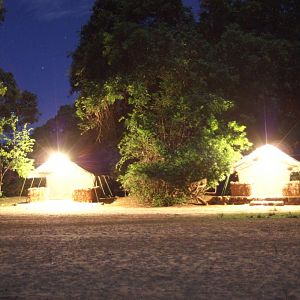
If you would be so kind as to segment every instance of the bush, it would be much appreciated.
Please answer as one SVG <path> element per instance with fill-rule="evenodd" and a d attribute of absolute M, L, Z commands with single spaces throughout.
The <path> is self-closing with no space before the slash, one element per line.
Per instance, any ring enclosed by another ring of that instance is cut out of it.
<path fill-rule="evenodd" d="M 182 203 L 186 200 L 186 196 L 184 192 L 180 191 L 179 187 L 169 181 L 163 179 L 165 174 L 161 170 L 159 165 L 145 165 L 137 163 L 129 166 L 128 170 L 125 175 L 119 177 L 124 187 L 146 204 L 149 204 L 153 206 L 169 206 Z"/>

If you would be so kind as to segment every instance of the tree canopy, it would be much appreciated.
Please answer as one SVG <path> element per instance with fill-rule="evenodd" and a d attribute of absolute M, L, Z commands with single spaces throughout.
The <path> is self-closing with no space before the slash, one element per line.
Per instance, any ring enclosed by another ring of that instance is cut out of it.
<path fill-rule="evenodd" d="M 299 89 L 300 79 L 299 0 L 200 0 L 200 19 L 196 21 L 189 10 L 184 7 L 180 1 L 139 0 L 121 1 L 96 1 L 91 18 L 82 30 L 79 45 L 74 53 L 70 79 L 73 90 L 79 93 L 76 106 L 83 130 L 95 130 L 100 141 L 113 137 L 119 145 L 122 157 L 119 165 L 124 172 L 121 179 L 131 190 L 141 185 L 138 180 L 147 178 L 148 182 L 162 182 L 166 186 L 185 186 L 187 182 L 176 183 L 177 175 L 189 182 L 206 176 L 212 184 L 229 172 L 228 167 L 237 156 L 222 161 L 218 159 L 218 149 L 207 149 L 207 141 L 212 141 L 221 149 L 221 141 L 226 140 L 232 151 L 237 154 L 248 146 L 243 128 L 238 123 L 246 124 L 249 138 L 257 145 L 275 140 L 287 139 L 291 146 L 299 140 L 300 122 Z M 212 170 L 216 177 L 210 176 L 208 169 Z M 215 103 L 218 110 L 214 110 L 210 103 Z M 210 166 L 215 164 L 220 167 L 215 169 Z M 206 162 L 203 157 L 210 157 Z"/>
<path fill-rule="evenodd" d="M 28 123 L 30 124 L 36 122 L 38 119 L 39 113 L 37 105 L 37 96 L 30 92 L 25 90 L 23 91 L 19 89 L 15 80 L 13 74 L 3 71 L 0 67 L 0 82 L 2 82 L 6 89 L 6 93 L 2 95 L 0 93 L 0 117 L 9 117 L 13 113 L 18 117 L 18 121 L 22 124 Z"/>
<path fill-rule="evenodd" d="M 240 151 L 247 149 L 249 143 L 245 136 L 244 127 L 231 120 L 229 112 L 233 104 L 210 87 L 208 77 L 208 70 L 213 67 L 210 58 L 212 52 L 211 45 L 200 35 L 195 21 L 190 10 L 185 8 L 180 1 L 162 1 L 158 0 L 140 1 L 134 0 L 108 1 L 96 1 L 92 15 L 87 25 L 82 29 L 80 44 L 74 53 L 71 74 L 72 88 L 80 94 L 75 104 L 84 129 L 97 129 L 100 141 L 108 130 L 110 134 L 113 128 L 118 129 L 117 122 L 120 117 L 124 120 L 124 129 L 119 136 L 121 159 L 119 165 L 123 175 L 120 179 L 125 187 L 135 194 L 158 205 L 164 205 L 173 203 L 186 194 L 188 186 L 193 182 L 204 178 L 208 178 L 208 186 L 212 186 L 230 172 L 232 163 L 240 157 Z"/>
<path fill-rule="evenodd" d="M 238 24 L 243 31 L 253 33 L 259 35 L 270 35 L 277 39 L 292 40 L 299 41 L 300 23 L 299 25 L 300 9 L 300 3 L 296 0 L 200 0 L 200 11 L 201 9 L 200 21 L 201 31 L 206 35 L 207 39 L 214 40 L 218 40 L 226 30 L 227 27 L 232 24 Z"/>
<path fill-rule="evenodd" d="M 299 125 L 298 121 L 300 114 L 299 98 L 300 68 L 300 41 L 299 26 L 300 2 L 293 0 L 248 0 L 244 1 L 236 0 L 202 0 L 201 5 L 201 11 L 199 29 L 213 49 L 212 56 L 216 63 L 210 74 L 210 85 L 213 90 L 217 90 L 226 97 L 231 99 L 236 103 L 235 116 L 246 125 L 251 138 L 257 145 L 265 141 L 265 124 L 270 141 L 283 139 L 289 133 L 288 140 L 292 145 L 299 137 Z"/>
<path fill-rule="evenodd" d="M 80 134 L 79 129 L 77 125 L 79 121 L 75 113 L 75 107 L 72 105 L 62 105 L 59 109 L 55 117 L 50 119 L 43 125 L 39 127 L 35 128 L 33 135 L 38 142 L 36 146 L 38 148 L 37 151 L 42 151 L 46 152 L 50 150 L 54 150 L 69 151 L 75 146 L 79 138 Z"/>
<path fill-rule="evenodd" d="M 160 39 L 151 29 L 158 29 L 158 25 L 177 27 L 186 19 L 190 18 L 190 14 L 182 5 L 180 0 L 151 0 L 147 1 L 141 0 L 131 0 L 127 1 L 123 0 L 99 0 L 94 4 L 93 13 L 88 23 L 82 28 L 80 43 L 73 55 L 73 63 L 71 71 L 71 84 L 73 89 L 82 91 L 86 82 L 94 81 L 97 83 L 103 83 L 116 73 L 125 73 L 137 72 L 149 59 L 148 54 L 152 59 L 156 56 L 150 52 L 149 44 L 154 42 L 153 38 L 162 45 L 164 41 Z"/>
<path fill-rule="evenodd" d="M 37 103 L 37 96 L 34 94 L 26 90 L 23 91 L 19 89 L 12 73 L 6 72 L 0 68 L 0 118 L 10 118 L 12 113 L 13 114 L 18 117 L 18 122 L 23 125 L 27 123 L 32 124 L 38 120 L 39 114 Z M 0 25 L 4 20 L 4 14 L 5 12 L 3 0 L 0 0 Z"/>
<path fill-rule="evenodd" d="M 13 76 L 11 73 L 6 72 L 0 68 L 0 196 L 2 196 L 2 189 L 3 181 L 8 173 L 14 173 L 21 177 L 26 177 L 28 173 L 33 167 L 33 159 L 28 158 L 28 154 L 33 151 L 34 140 L 31 136 L 32 129 L 27 129 L 28 123 L 33 123 L 37 121 L 39 114 L 37 106 L 37 96 L 28 91 L 23 91 L 19 89 Z M 4 7 L 3 0 L 0 0 L 0 23 L 3 23 L 5 10 Z"/>
<path fill-rule="evenodd" d="M 247 125 L 247 131 L 251 139 L 257 144 L 265 143 L 267 133 L 269 141 L 282 139 L 289 131 L 289 141 L 292 145 L 298 138 L 300 110 L 298 103 L 300 86 L 300 49 L 298 16 L 299 16 L 299 1 L 291 0 L 245 0 L 212 0 L 200 2 L 201 10 L 200 18 L 197 23 L 179 1 L 161 3 L 156 1 L 99 1 L 95 3 L 94 10 L 90 20 L 82 30 L 80 43 L 73 55 L 73 63 L 70 77 L 73 90 L 80 91 L 81 98 L 77 102 L 77 111 L 82 120 L 82 129 L 96 128 L 100 135 L 108 131 L 110 136 L 114 127 L 119 133 L 123 129 L 117 121 L 129 109 L 118 101 L 103 113 L 102 106 L 107 106 L 107 101 L 97 101 L 105 96 L 103 87 L 117 74 L 123 77 L 144 77 L 154 86 L 157 81 L 155 67 L 164 64 L 162 60 L 169 53 L 170 39 L 162 32 L 181 27 L 181 33 L 187 28 L 198 27 L 193 32 L 194 36 L 184 42 L 194 46 L 200 44 L 200 50 L 196 50 L 197 55 L 190 53 L 189 59 L 201 61 L 196 72 L 201 73 L 206 90 L 231 100 L 235 103 L 234 114 L 235 119 Z M 165 10 L 169 10 L 169 15 L 165 15 Z M 180 40 L 183 34 L 178 34 Z M 154 50 L 153 43 L 157 44 Z"/>

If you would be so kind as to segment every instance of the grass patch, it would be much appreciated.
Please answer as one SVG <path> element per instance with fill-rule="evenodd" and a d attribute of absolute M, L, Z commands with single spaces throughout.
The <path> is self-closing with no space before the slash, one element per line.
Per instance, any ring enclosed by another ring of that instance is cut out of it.
<path fill-rule="evenodd" d="M 222 213 L 218 215 L 218 218 L 229 219 L 276 219 L 295 218 L 300 218 L 300 212 L 293 212 L 295 213 L 287 212 L 276 212 L 256 213 L 249 213 L 245 212 L 247 213 L 236 213 L 224 214 Z"/>

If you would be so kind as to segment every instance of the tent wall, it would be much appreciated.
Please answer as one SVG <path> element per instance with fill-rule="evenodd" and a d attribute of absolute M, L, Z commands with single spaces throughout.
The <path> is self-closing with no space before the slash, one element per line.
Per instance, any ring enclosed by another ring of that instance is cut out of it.
<path fill-rule="evenodd" d="M 46 186 L 49 191 L 49 199 L 71 199 L 74 190 L 79 189 L 85 189 L 94 188 L 95 176 L 77 165 L 73 162 L 69 161 L 63 161 L 61 165 L 54 166 L 47 161 L 32 172 L 31 177 L 34 178 L 41 177 L 46 178 Z"/>
<path fill-rule="evenodd" d="M 88 172 L 74 163 L 69 161 L 69 163 L 65 163 L 63 168 L 59 168 L 52 172 L 44 174 L 44 176 L 46 179 L 46 186 L 49 191 L 49 199 L 71 199 L 74 189 L 86 189 L 94 187 L 95 177 L 93 174 Z"/>
<path fill-rule="evenodd" d="M 241 183 L 250 184 L 252 192 L 251 196 L 259 198 L 264 198 L 279 197 L 283 195 L 283 191 L 286 184 L 290 182 L 290 175 L 292 170 L 300 170 L 300 162 L 280 150 L 274 146 L 267 144 L 258 148 L 248 155 L 243 157 L 240 161 L 235 164 L 234 169 L 238 174 L 240 184 Z"/>
<path fill-rule="evenodd" d="M 271 166 L 263 166 L 258 162 L 254 162 L 253 164 L 243 169 L 238 170 L 239 181 L 242 183 L 247 183 L 251 184 L 253 197 L 276 197 L 281 196 L 284 187 L 290 180 L 290 172 L 287 165 L 279 162 L 275 163 Z"/>

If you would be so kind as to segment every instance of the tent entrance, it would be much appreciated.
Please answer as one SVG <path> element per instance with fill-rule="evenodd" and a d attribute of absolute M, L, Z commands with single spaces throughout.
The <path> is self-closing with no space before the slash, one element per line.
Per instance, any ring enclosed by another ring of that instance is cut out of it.
<path fill-rule="evenodd" d="M 46 187 L 48 188 L 49 192 L 49 199 L 54 200 L 68 199 L 72 199 L 72 195 L 74 188 L 72 182 L 72 178 L 70 177 L 65 177 L 64 175 L 56 174 L 54 175 L 56 176 L 48 176 L 46 179 Z"/>

